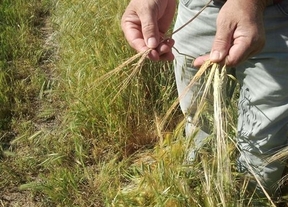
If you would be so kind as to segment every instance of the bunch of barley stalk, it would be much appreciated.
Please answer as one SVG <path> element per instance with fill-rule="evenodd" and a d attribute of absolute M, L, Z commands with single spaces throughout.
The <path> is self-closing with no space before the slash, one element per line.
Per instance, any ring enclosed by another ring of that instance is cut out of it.
<path fill-rule="evenodd" d="M 228 142 L 234 143 L 235 149 L 239 150 L 236 144 L 233 139 L 229 136 L 228 125 L 230 120 L 228 114 L 229 112 L 226 104 L 230 101 L 230 97 L 226 97 L 227 91 L 226 89 L 228 81 L 228 76 L 226 66 L 221 67 L 218 63 L 212 63 L 208 60 L 200 69 L 195 76 L 195 80 L 192 80 L 190 84 L 188 84 L 192 86 L 195 82 L 199 80 L 199 76 L 202 76 L 204 72 L 208 70 L 208 78 L 205 84 L 204 90 L 199 104 L 197 107 L 196 117 L 195 115 L 193 122 L 196 126 L 199 122 L 199 116 L 203 111 L 204 107 L 202 107 L 205 103 L 209 89 L 212 85 L 213 95 L 213 133 L 214 137 L 212 139 L 216 150 L 214 155 L 217 162 L 217 170 L 215 178 L 216 178 L 217 188 L 222 205 L 226 207 L 226 200 L 224 196 L 228 194 L 225 191 L 229 190 L 229 184 L 231 181 L 231 167 Z M 249 164 L 247 160 L 246 161 L 247 165 L 250 172 L 270 202 L 272 206 L 276 206 L 275 205 L 269 195 L 264 188 L 258 175 L 254 172 L 253 168 Z M 283 153 L 278 153 L 272 158 L 267 162 L 274 161 L 280 157 L 284 158 L 283 157 Z"/>

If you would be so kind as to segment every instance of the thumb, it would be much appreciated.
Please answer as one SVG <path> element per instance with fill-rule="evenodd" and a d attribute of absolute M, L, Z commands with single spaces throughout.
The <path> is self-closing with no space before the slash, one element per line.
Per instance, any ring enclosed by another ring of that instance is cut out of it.
<path fill-rule="evenodd" d="M 215 37 L 210 54 L 210 60 L 213 62 L 220 62 L 224 60 L 227 55 L 228 54 L 233 42 L 233 29 L 232 31 L 228 29 L 222 27 L 222 28 L 217 30 Z"/>
<path fill-rule="evenodd" d="M 149 48 L 153 49 L 157 47 L 159 43 L 159 38 L 160 38 L 157 20 L 153 16 L 153 14 L 147 14 L 147 12 L 144 18 L 143 16 L 142 25 L 142 32 L 144 40 L 148 48 Z"/>

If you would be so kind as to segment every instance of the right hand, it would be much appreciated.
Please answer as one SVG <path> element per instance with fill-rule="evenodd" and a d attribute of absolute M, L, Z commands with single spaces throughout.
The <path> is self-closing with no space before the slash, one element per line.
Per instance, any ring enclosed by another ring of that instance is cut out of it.
<path fill-rule="evenodd" d="M 169 28 L 174 16 L 176 7 L 176 0 L 131 0 L 124 13 L 122 17 L 121 23 L 122 29 L 127 40 L 131 47 L 135 49 L 136 51 L 141 52 L 145 51 L 149 49 L 154 49 L 150 52 L 149 57 L 150 59 L 155 61 L 160 60 L 166 60 L 170 61 L 174 59 L 172 52 L 172 47 L 175 42 L 171 39 L 167 39 L 163 41 L 165 34 Z"/>

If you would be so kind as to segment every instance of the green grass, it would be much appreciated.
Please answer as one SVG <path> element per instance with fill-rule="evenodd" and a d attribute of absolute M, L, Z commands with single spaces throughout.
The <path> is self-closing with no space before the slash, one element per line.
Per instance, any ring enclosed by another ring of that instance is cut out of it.
<path fill-rule="evenodd" d="M 39 201 L 40 206 L 191 206 L 245 206 L 243 199 L 249 200 L 245 192 L 245 183 L 236 171 L 234 162 L 237 152 L 234 145 L 236 107 L 232 105 L 227 116 L 231 123 L 227 128 L 229 132 L 226 148 L 225 160 L 221 159 L 215 150 L 217 144 L 213 138 L 201 150 L 196 162 L 184 165 L 185 149 L 191 143 L 183 137 L 183 118 L 178 108 L 172 109 L 164 125 L 162 121 L 177 98 L 172 63 L 153 63 L 146 59 L 142 64 L 142 68 L 135 69 L 136 60 L 117 71 L 116 68 L 135 54 L 125 40 L 120 27 L 120 18 L 129 0 L 122 1 L 86 0 L 82 1 L 70 0 L 53 1 L 41 0 L 24 0 L 14 1 L 2 0 L 0 8 L 1 26 L 1 42 L 0 105 L 1 130 L 0 147 L 0 191 L 6 194 L 16 189 L 20 192 L 26 192 Z M 48 36 L 42 29 L 48 21 L 54 30 Z M 226 166 L 225 170 L 218 167 L 225 162 Z M 208 120 L 213 119 L 208 112 Z"/>
<path fill-rule="evenodd" d="M 35 131 L 35 126 L 32 120 L 36 115 L 35 113 L 38 106 L 39 99 L 38 95 L 42 86 L 45 81 L 45 75 L 41 68 L 43 57 L 47 50 L 42 47 L 43 41 L 40 37 L 41 32 L 40 30 L 44 22 L 44 18 L 49 12 L 49 1 L 27 0 L 12 1 L 6 0 L 2 0 L 0 7 L 0 17 L 1 21 L 0 28 L 0 97 L 0 171 L 0 185 L 1 195 L 23 183 L 32 181 L 31 174 L 40 170 L 33 158 L 29 143 L 25 142 L 18 145 L 12 144 L 16 137 L 28 136 Z"/>

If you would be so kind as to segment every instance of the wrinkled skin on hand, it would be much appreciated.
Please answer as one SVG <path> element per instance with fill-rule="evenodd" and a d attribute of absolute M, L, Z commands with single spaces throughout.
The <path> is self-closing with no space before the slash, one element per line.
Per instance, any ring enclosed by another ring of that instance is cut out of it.
<path fill-rule="evenodd" d="M 267 5 L 269 0 L 227 0 L 219 12 L 216 24 L 217 30 L 210 55 L 199 56 L 194 62 L 194 67 L 200 67 L 205 60 L 209 59 L 214 62 L 219 62 L 224 63 L 229 66 L 234 66 L 244 61 L 262 50 L 265 44 L 265 33 L 263 21 L 263 13 Z M 165 34 L 169 28 L 175 12 L 176 4 L 176 0 L 131 0 L 122 17 L 121 23 L 122 29 L 130 46 L 139 52 L 145 51 L 150 48 L 153 49 L 149 54 L 149 58 L 154 61 L 163 60 L 171 61 L 174 57 L 171 50 L 175 41 L 171 39 L 163 40 Z"/>
<path fill-rule="evenodd" d="M 218 16 L 216 24 L 217 26 L 217 30 L 210 55 L 201 56 L 196 59 L 194 63 L 194 66 L 198 67 L 202 65 L 205 60 L 209 59 L 214 62 L 222 62 L 229 66 L 235 66 L 261 51 L 265 44 L 265 33 L 263 21 L 263 14 L 265 9 L 269 2 L 265 0 L 228 0 L 221 9 Z"/>
<path fill-rule="evenodd" d="M 176 4 L 176 0 L 131 0 L 124 13 L 122 17 L 121 23 L 122 29 L 127 40 L 131 47 L 137 51 L 142 52 L 150 48 L 153 49 L 150 53 L 149 56 L 150 59 L 155 61 L 160 60 L 166 60 L 170 61 L 174 59 L 171 49 L 174 43 L 172 39 L 163 40 L 165 34 L 169 28 L 175 14 Z"/>

